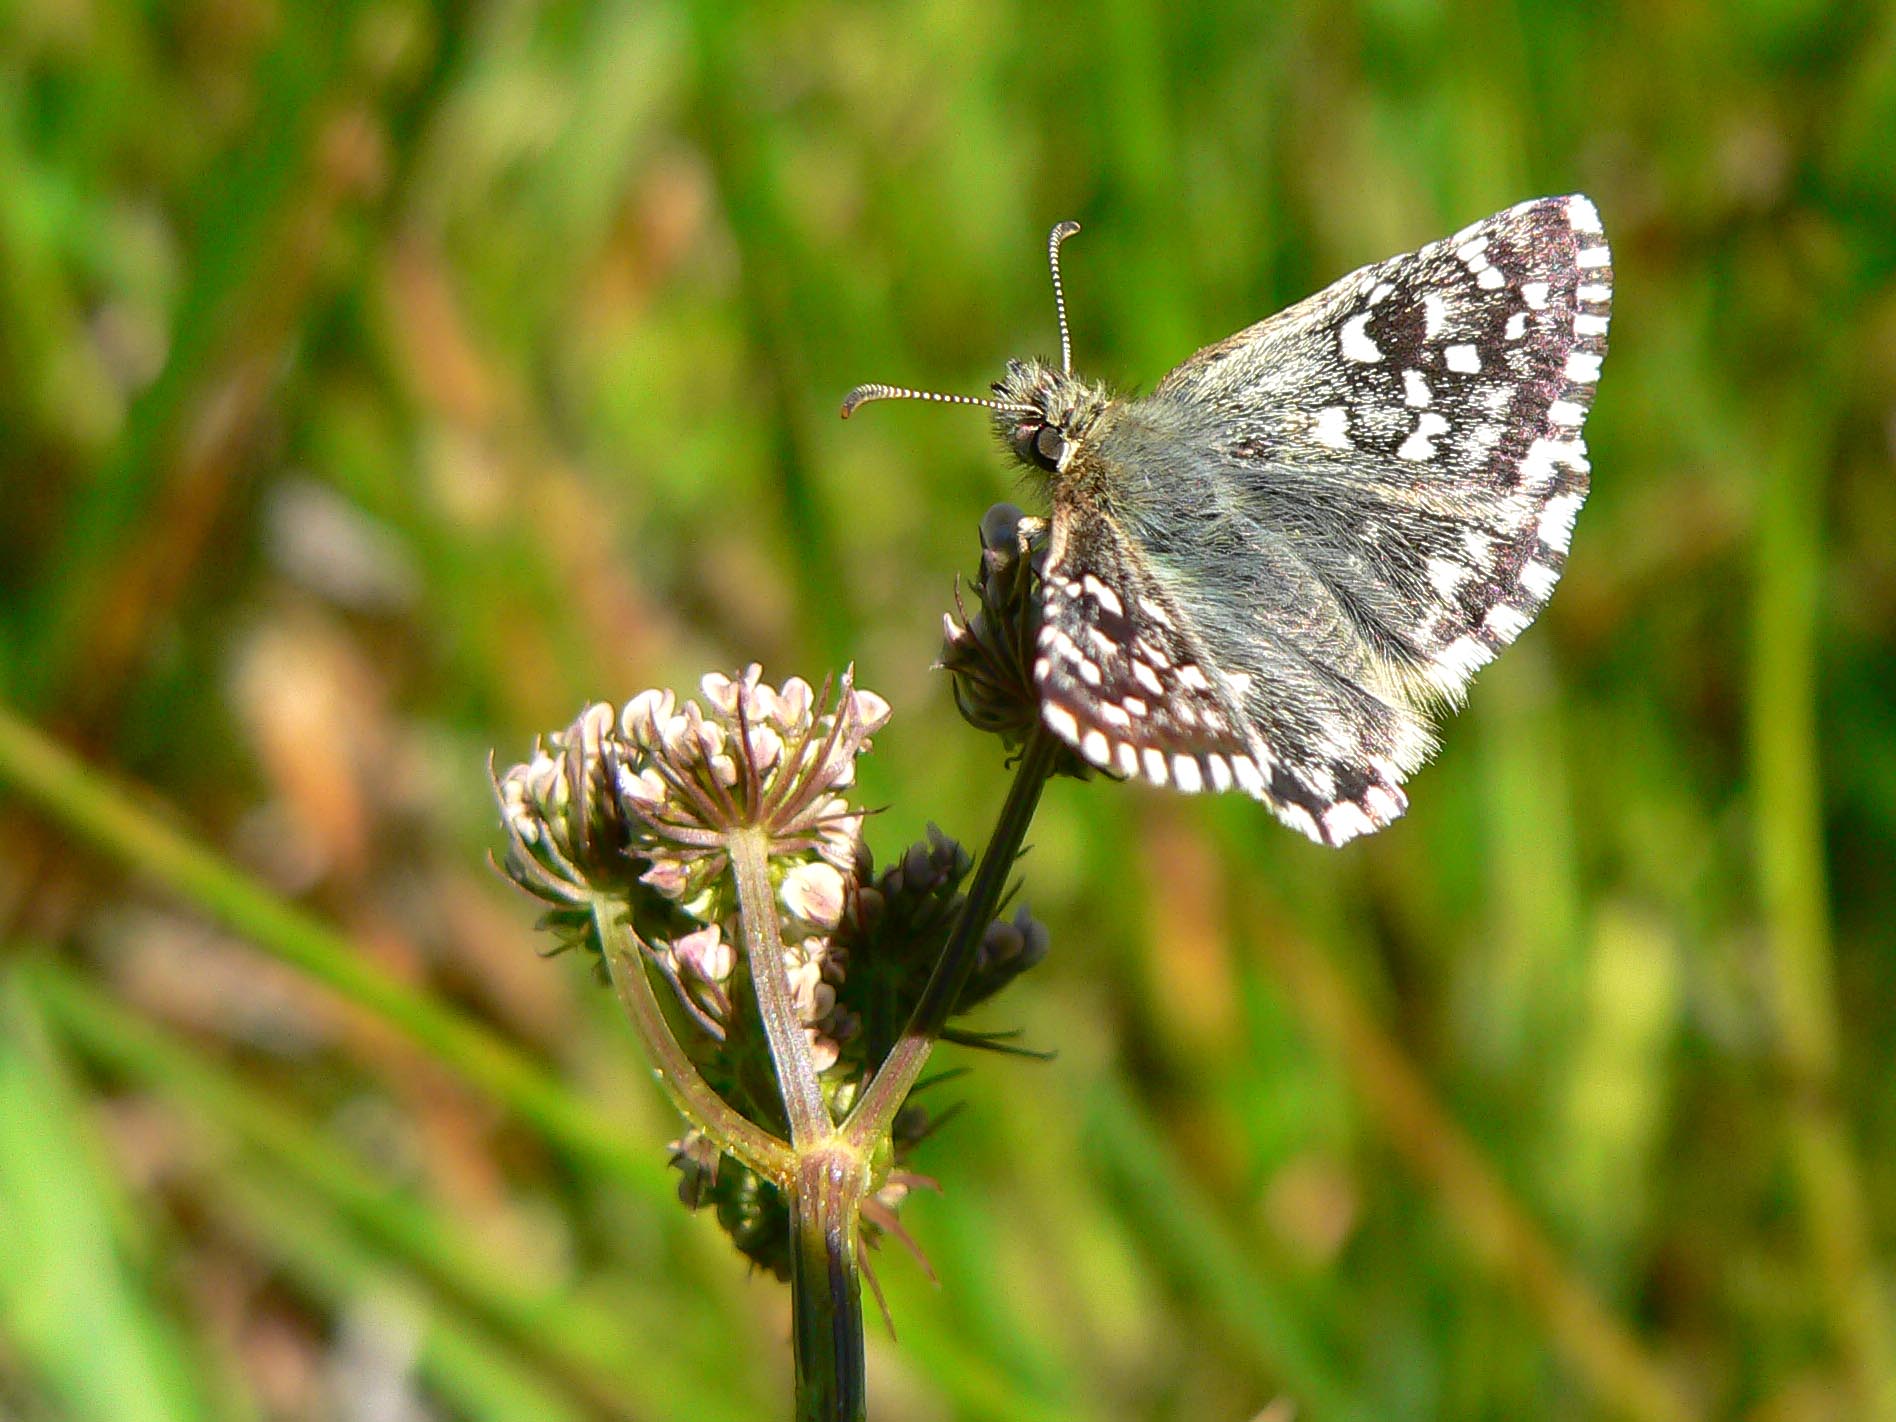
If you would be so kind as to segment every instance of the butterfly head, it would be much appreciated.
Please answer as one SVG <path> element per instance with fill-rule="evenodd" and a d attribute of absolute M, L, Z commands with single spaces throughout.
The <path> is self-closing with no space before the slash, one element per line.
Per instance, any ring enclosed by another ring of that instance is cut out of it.
<path fill-rule="evenodd" d="M 1063 473 L 1108 402 L 1107 392 L 1043 361 L 1009 361 L 1006 377 L 991 387 L 996 398 L 994 426 L 1005 444 L 1022 463 L 1046 473 Z"/>

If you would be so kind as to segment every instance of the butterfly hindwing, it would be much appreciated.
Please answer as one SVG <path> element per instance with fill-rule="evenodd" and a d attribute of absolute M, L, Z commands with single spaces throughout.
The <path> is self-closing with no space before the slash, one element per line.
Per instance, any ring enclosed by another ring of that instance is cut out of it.
<path fill-rule="evenodd" d="M 1097 766 L 1186 790 L 1243 788 L 1259 794 L 1266 770 L 1254 760 L 1244 716 L 1216 669 L 1208 666 L 1193 635 L 1112 524 L 1056 505 L 1050 546 L 1043 571 L 1035 678 L 1047 724 Z"/>
<path fill-rule="evenodd" d="M 1389 751 L 1393 710 L 1321 668 L 1261 627 L 1244 658 L 1251 671 L 1239 672 L 1205 640 L 1205 628 L 1215 625 L 1198 590 L 1124 537 L 1114 520 L 1093 510 L 1055 504 L 1053 536 L 1042 578 L 1041 624 L 1034 675 L 1046 723 L 1096 765 L 1188 791 L 1241 789 L 1266 803 L 1283 821 L 1320 842 L 1336 844 L 1393 820 L 1406 805 Z"/>

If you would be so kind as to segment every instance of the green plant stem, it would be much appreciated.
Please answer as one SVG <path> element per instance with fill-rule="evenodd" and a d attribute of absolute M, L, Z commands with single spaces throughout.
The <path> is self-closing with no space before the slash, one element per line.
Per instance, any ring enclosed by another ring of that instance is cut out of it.
<path fill-rule="evenodd" d="M 664 1177 L 606 1116 L 569 1093 L 537 1065 L 484 1028 L 374 968 L 344 937 L 292 906 L 134 803 L 130 796 L 7 709 L 0 706 L 0 783 L 11 787 L 76 836 L 147 879 L 170 890 L 257 947 L 291 965 L 388 1023 L 554 1140 L 642 1194 L 669 1193 Z"/>
<path fill-rule="evenodd" d="M 825 1104 L 810 1047 L 809 1036 L 797 1012 L 785 961 L 785 951 L 769 871 L 769 839 L 762 829 L 744 829 L 731 835 L 727 847 L 738 894 L 740 918 L 749 974 L 770 1049 L 789 1124 L 792 1145 L 800 1152 L 829 1138 L 835 1129 Z"/>
<path fill-rule="evenodd" d="M 935 1040 L 951 1015 L 974 966 L 977 949 L 996 912 L 1061 744 L 1043 724 L 1037 724 L 1023 747 L 1012 784 L 948 942 L 901 1037 L 884 1060 L 841 1130 L 858 1151 L 870 1152 L 891 1127 L 895 1115 L 921 1075 Z"/>
<path fill-rule="evenodd" d="M 860 1206 L 868 1185 L 868 1167 L 864 1156 L 837 1138 L 801 1157 L 793 1190 L 792 1287 L 797 1422 L 862 1422 L 866 1415 L 866 1374 L 863 1319 L 857 1250 Z"/>
<path fill-rule="evenodd" d="M 653 991 L 635 936 L 623 919 L 623 906 L 601 898 L 593 903 L 594 922 L 616 992 L 654 1065 L 655 1074 L 678 1110 L 726 1153 L 780 1186 L 787 1186 L 794 1176 L 794 1158 L 784 1144 L 739 1113 L 706 1082 L 676 1037 Z"/>

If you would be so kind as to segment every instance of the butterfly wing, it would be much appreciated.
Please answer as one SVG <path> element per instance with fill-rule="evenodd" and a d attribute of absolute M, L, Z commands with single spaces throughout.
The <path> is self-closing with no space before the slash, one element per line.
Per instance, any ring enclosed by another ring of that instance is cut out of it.
<path fill-rule="evenodd" d="M 1046 723 L 1097 766 L 1186 790 L 1242 788 L 1256 795 L 1266 791 L 1270 763 L 1258 760 L 1244 711 L 1229 682 L 1208 657 L 1189 622 L 1112 519 L 1057 501 L 1041 586 L 1041 621 L 1034 675 Z"/>
<path fill-rule="evenodd" d="M 1433 751 L 1430 713 L 1460 699 L 1471 676 L 1533 621 L 1559 579 L 1589 470 L 1580 433 L 1604 353 L 1611 289 L 1611 260 L 1593 204 L 1578 196 L 1528 202 L 1415 252 L 1364 268 L 1303 302 L 1192 357 L 1100 433 L 1092 453 L 1108 477 L 1117 534 L 1089 540 L 1056 566 L 1084 591 L 1091 557 L 1117 556 L 1113 568 L 1192 635 L 1194 662 L 1243 721 L 1242 736 L 1265 784 L 1258 797 L 1310 837 L 1335 845 L 1390 822 L 1405 806 L 1398 784 Z M 1079 598 L 1048 612 L 1048 627 L 1084 637 Z M 1190 740 L 1168 745 L 1166 755 L 1190 754 Z"/>
<path fill-rule="evenodd" d="M 1243 602 L 1250 615 L 1237 638 L 1228 637 L 1230 614 L 1219 601 L 1230 587 L 1274 581 L 1260 574 L 1259 549 L 1213 549 L 1222 567 L 1235 566 L 1220 554 L 1247 561 L 1247 583 L 1194 583 L 1169 561 L 1158 561 L 1109 516 L 1056 503 L 1042 592 L 1035 680 L 1046 723 L 1096 765 L 1186 791 L 1242 789 L 1267 804 L 1280 819 L 1318 842 L 1338 844 L 1397 818 L 1406 807 L 1395 750 L 1426 736 L 1410 715 L 1308 655 L 1281 629 L 1303 615 L 1293 609 L 1304 582 L 1292 566 L 1277 569 L 1275 607 Z"/>

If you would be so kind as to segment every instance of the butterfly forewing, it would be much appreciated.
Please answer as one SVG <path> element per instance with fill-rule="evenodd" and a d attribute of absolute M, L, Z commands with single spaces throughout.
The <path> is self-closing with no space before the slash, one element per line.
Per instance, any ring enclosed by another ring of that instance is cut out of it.
<path fill-rule="evenodd" d="M 1611 291 L 1610 256 L 1591 202 L 1574 196 L 1526 203 L 1413 253 L 1371 266 L 1182 363 L 1145 399 L 1114 407 L 1084 451 L 1090 479 L 1054 485 L 1056 537 L 1047 572 L 1039 681 L 1048 723 L 1096 763 L 1188 788 L 1239 783 L 1312 838 L 1335 845 L 1387 823 L 1405 808 L 1399 782 L 1433 751 L 1430 712 L 1459 698 L 1474 672 L 1530 624 L 1557 583 L 1590 471 L 1579 434 L 1601 366 Z"/>
<path fill-rule="evenodd" d="M 1411 670 L 1446 697 L 1457 699 L 1474 672 L 1533 621 L 1563 571 L 1573 520 L 1587 491 L 1589 467 L 1580 434 L 1604 357 L 1611 296 L 1611 257 L 1593 204 L 1576 195 L 1525 203 L 1412 253 L 1364 268 L 1305 301 L 1190 359 L 1164 379 L 1151 398 L 1194 411 L 1216 410 L 1205 453 L 1251 495 L 1261 521 L 1293 534 L 1311 572 L 1347 595 L 1362 633 L 1398 674 Z"/>

